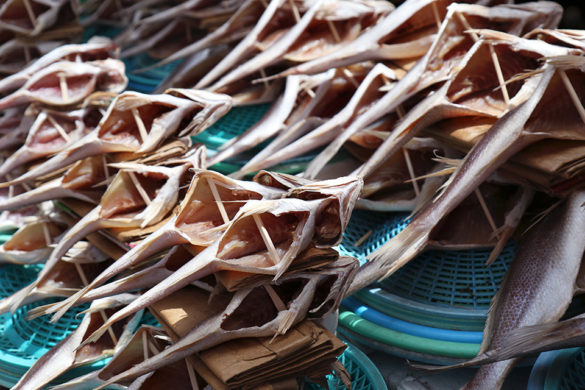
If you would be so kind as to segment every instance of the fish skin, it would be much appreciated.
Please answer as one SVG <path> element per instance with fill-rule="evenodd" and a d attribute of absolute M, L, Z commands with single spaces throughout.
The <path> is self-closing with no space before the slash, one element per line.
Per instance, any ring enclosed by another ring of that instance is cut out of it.
<path fill-rule="evenodd" d="M 556 322 L 562 316 L 572 299 L 576 280 L 585 246 L 585 240 L 577 238 L 585 227 L 585 210 L 582 205 L 585 201 L 585 192 L 581 191 L 571 195 L 564 206 L 556 209 L 549 216 L 530 231 L 526 240 L 521 243 L 516 256 L 492 303 L 484 331 L 484 340 L 481 347 L 481 352 L 506 346 L 506 336 L 511 330 L 526 326 Z M 464 389 L 500 389 L 507 374 L 518 359 L 510 359 L 481 367 Z"/>

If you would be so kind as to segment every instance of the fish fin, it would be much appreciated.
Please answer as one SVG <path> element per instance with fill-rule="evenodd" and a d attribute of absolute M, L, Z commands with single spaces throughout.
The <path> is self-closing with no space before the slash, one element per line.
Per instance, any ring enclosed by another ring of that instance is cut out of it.
<path fill-rule="evenodd" d="M 499 304 L 499 301 L 501 297 L 502 286 L 504 286 L 508 277 L 509 273 L 506 273 L 502 281 L 498 290 L 491 300 L 486 321 L 484 328 L 482 342 L 480 346 L 479 354 L 483 353 L 488 349 L 491 342 L 491 336 L 494 332 L 493 333 L 493 328 L 497 325 L 495 315 L 494 313 Z"/>
<path fill-rule="evenodd" d="M 138 92 L 134 92 L 130 93 L 126 93 L 119 96 L 117 100 L 113 103 L 116 109 L 122 111 L 127 111 L 145 105 L 151 104 L 152 100 L 146 95 L 139 94 Z"/>
<path fill-rule="evenodd" d="M 42 305 L 31 309 L 27 312 L 27 317 L 25 318 L 29 321 L 37 318 L 42 316 L 46 314 L 48 314 L 48 309 L 54 305 L 55 305 L 55 303 L 51 303 L 49 304 Z"/>
<path fill-rule="evenodd" d="M 351 285 L 346 294 L 347 296 L 372 283 L 386 278 L 399 269 L 423 250 L 428 242 L 431 229 L 411 223 L 397 235 L 392 238 L 382 246 L 368 256 L 369 262 L 359 269 Z"/>

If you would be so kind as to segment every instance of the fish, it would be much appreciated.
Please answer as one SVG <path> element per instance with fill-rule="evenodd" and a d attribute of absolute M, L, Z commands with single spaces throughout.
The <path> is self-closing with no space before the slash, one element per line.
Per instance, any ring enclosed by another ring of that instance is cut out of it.
<path fill-rule="evenodd" d="M 118 328 L 94 343 L 80 347 L 80 345 L 95 326 L 97 326 L 104 321 L 103 317 L 106 313 L 111 314 L 116 307 L 132 298 L 132 296 L 125 296 L 118 299 L 108 299 L 107 304 L 108 310 L 103 308 L 102 302 L 96 300 L 90 307 L 90 312 L 86 313 L 76 329 L 35 362 L 13 387 L 13 389 L 24 389 L 41 388 L 66 371 L 76 366 L 88 364 L 113 355 L 118 349 L 127 344 L 137 326 L 142 314 L 138 314 L 132 318 L 123 326 Z M 100 306 L 99 310 L 93 312 L 92 308 Z"/>
<path fill-rule="evenodd" d="M 343 229 L 347 224 L 361 186 L 359 181 L 344 178 L 331 182 L 326 187 L 318 184 L 295 189 L 297 198 L 271 200 L 249 201 L 238 212 L 221 238 L 206 248 L 163 281 L 143 294 L 135 301 L 123 309 L 110 319 L 97 334 L 119 319 L 131 314 L 157 301 L 191 282 L 220 271 L 229 272 L 274 275 L 274 280 L 280 279 L 299 255 L 312 244 L 317 248 L 329 247 L 341 241 Z M 303 196 L 310 200 L 302 200 Z"/>
<path fill-rule="evenodd" d="M 271 336 L 283 333 L 308 315 L 321 317 L 337 308 L 349 280 L 355 271 L 357 263 L 355 259 L 342 257 L 338 260 L 321 270 L 308 273 L 300 273 L 285 277 L 276 285 L 269 285 L 268 290 L 265 284 L 244 289 L 237 291 L 224 309 L 206 319 L 177 342 L 160 353 L 109 379 L 97 389 L 103 389 L 109 384 L 136 377 L 178 360 L 182 359 L 196 352 L 235 338 Z M 256 310 L 259 315 L 252 315 Z"/>
<path fill-rule="evenodd" d="M 43 282 L 34 287 L 24 300 L 17 303 L 16 300 L 21 295 L 20 291 L 28 288 L 26 287 L 11 295 L 0 300 L 0 312 L 3 314 L 8 312 L 15 304 L 20 307 L 52 297 L 66 297 L 70 296 L 81 288 L 85 286 L 84 279 L 90 279 L 101 272 L 107 266 L 107 262 L 110 258 L 94 246 L 85 241 L 80 241 L 67 252 L 66 256 L 54 266 Z M 30 311 L 28 315 L 32 318 Z"/>
<path fill-rule="evenodd" d="M 121 92 L 126 86 L 128 81 L 124 73 L 124 65 L 120 60 L 110 59 L 87 62 L 60 61 L 43 68 L 31 76 L 19 89 L 0 99 L 0 109 L 4 109 L 35 102 L 54 107 L 70 106 L 81 102 L 92 93 L 97 90 L 117 92 Z"/>
<path fill-rule="evenodd" d="M 5 93 L 20 88 L 37 73 L 51 65 L 61 61 L 79 61 L 83 62 L 101 60 L 118 57 L 118 48 L 110 39 L 102 37 L 94 37 L 84 44 L 73 44 L 60 46 L 50 51 L 20 71 L 14 74 L 0 80 L 0 92 Z"/>
<path fill-rule="evenodd" d="M 437 223 L 456 206 L 482 182 L 513 155 L 528 145 L 542 139 L 551 138 L 580 139 L 581 135 L 575 131 L 583 123 L 577 108 L 569 112 L 559 107 L 576 107 L 567 88 L 571 87 L 562 81 L 565 67 L 575 69 L 581 61 L 577 56 L 562 55 L 555 57 L 550 57 L 534 75 L 526 80 L 519 94 L 526 93 L 529 98 L 500 118 L 471 150 L 450 178 L 444 189 L 432 203 L 424 207 L 404 230 L 385 244 L 370 256 L 370 261 L 360 271 L 351 289 L 353 291 L 393 272 L 411 259 L 425 247 L 430 232 Z M 573 70 L 571 77 L 577 78 L 582 76 L 579 71 Z M 570 86 L 576 84 L 569 79 Z M 557 48 L 562 51 L 571 48 Z M 561 120 L 559 115 L 563 111 Z"/>
<path fill-rule="evenodd" d="M 192 135 L 204 130 L 231 108 L 230 100 L 228 96 L 202 91 L 171 89 L 168 93 L 157 95 L 148 95 L 135 92 L 126 92 L 118 96 L 110 105 L 106 113 L 96 128 L 71 146 L 55 155 L 40 166 L 34 168 L 23 175 L 6 183 L 0 183 L 0 187 L 29 181 L 56 170 L 67 166 L 81 159 L 101 154 L 127 152 L 140 156 L 154 151 L 169 137 L 174 134 L 180 137 Z M 185 123 L 184 118 L 190 119 Z"/>
<path fill-rule="evenodd" d="M 0 5 L 0 28 L 9 30 L 27 36 L 33 37 L 40 34 L 43 30 L 52 25 L 57 21 L 60 12 L 65 12 L 63 8 L 70 2 L 66 0 L 37 1 L 33 0 L 9 0 Z M 37 3 L 36 8 L 33 4 Z"/>
<path fill-rule="evenodd" d="M 52 251 L 51 244 L 63 234 L 63 224 L 53 223 L 49 220 L 37 220 L 29 223 L 23 226 L 19 229 L 5 242 L 0 247 L 0 263 L 27 264 L 32 264 L 44 262 Z"/>
<path fill-rule="evenodd" d="M 154 166 L 126 163 L 119 163 L 114 166 L 120 170 L 102 197 L 99 205 L 90 211 L 65 233 L 56 245 L 39 274 L 36 281 L 18 295 L 23 298 L 26 293 L 43 281 L 65 253 L 78 241 L 92 232 L 103 228 L 126 227 L 139 227 L 143 228 L 158 222 L 163 218 L 175 207 L 179 194 L 179 188 L 188 169 L 197 167 L 198 155 L 194 161 L 190 161 L 175 167 Z"/>
<path fill-rule="evenodd" d="M 138 70 L 137 73 L 139 73 L 162 66 L 197 53 L 210 48 L 220 43 L 225 44 L 239 41 L 249 33 L 255 21 L 257 21 L 264 7 L 259 0 L 247 0 L 238 7 L 230 18 L 218 28 L 209 32 L 203 37 L 193 42 L 151 66 Z M 162 20 L 166 17 L 184 12 L 184 9 L 193 7 L 196 4 L 202 3 L 201 0 L 190 0 L 182 3 L 165 11 L 151 16 L 143 20 L 143 23 L 149 23 Z"/>
<path fill-rule="evenodd" d="M 356 38 L 363 29 L 367 29 L 370 24 L 375 24 L 378 19 L 393 11 L 393 6 L 386 2 L 352 1 L 340 1 L 320 0 L 307 5 L 307 10 L 301 15 L 299 10 L 300 18 L 291 28 L 279 33 L 274 40 L 270 39 L 264 47 L 262 40 L 256 45 L 260 47 L 260 52 L 252 57 L 245 63 L 240 64 L 207 88 L 212 91 L 221 91 L 223 87 L 270 67 L 283 60 L 309 60 L 313 58 L 320 58 L 326 54 L 334 52 Z M 322 25 L 326 25 L 330 28 L 318 28 Z"/>
<path fill-rule="evenodd" d="M 57 312 L 55 319 L 64 314 L 69 307 L 90 290 L 104 283 L 124 270 L 161 251 L 174 245 L 185 244 L 202 247 L 206 247 L 219 238 L 246 202 L 252 199 L 278 199 L 285 193 L 281 190 L 272 189 L 253 182 L 235 181 L 215 172 L 202 170 L 196 173 L 184 198 L 181 203 L 177 212 L 164 225 L 148 236 L 92 281 L 82 290 L 67 300 L 54 306 L 50 312 Z"/>
<path fill-rule="evenodd" d="M 25 110 L 22 106 L 13 108 L 4 110 L 4 114 L 0 119 L 0 150 L 5 151 L 20 147 L 25 142 L 28 131 L 35 118 L 25 115 Z"/>
<path fill-rule="evenodd" d="M 103 184 L 108 176 L 114 176 L 114 171 L 111 167 L 107 166 L 105 159 L 101 156 L 89 157 L 77 162 L 66 172 L 61 177 L 45 182 L 38 186 L 22 193 L 5 198 L 0 198 L 0 211 L 9 210 L 16 210 L 22 207 L 33 205 L 50 200 L 55 200 L 65 198 L 74 198 L 92 204 L 97 204 L 104 193 L 105 187 Z"/>
<path fill-rule="evenodd" d="M 585 210 L 583 206 L 585 199 L 585 192 L 577 191 L 568 198 L 562 207 L 558 207 L 536 226 L 529 231 L 525 239 L 521 242 L 515 257 L 491 305 L 484 331 L 484 337 L 479 356 L 509 345 L 507 335 L 511 332 L 526 326 L 540 325 L 549 328 L 554 327 L 569 305 L 575 291 L 575 285 L 585 247 L 585 240 L 575 239 L 575 234 L 585 227 Z M 500 389 L 505 378 L 518 359 L 515 358 L 482 366 L 464 389 Z"/>
<path fill-rule="evenodd" d="M 380 87 L 380 83 L 389 82 L 397 79 L 396 73 L 391 69 L 384 65 L 379 63 L 374 66 L 359 85 L 349 102 L 340 111 L 308 133 L 288 144 L 275 142 L 254 157 L 243 166 L 240 170 L 240 174 L 245 174 L 276 165 L 286 160 L 303 154 L 313 149 L 331 142 L 345 124 L 361 110 L 366 108 L 379 92 L 376 91 Z"/>
<path fill-rule="evenodd" d="M 53 40 L 41 42 L 33 42 L 16 38 L 14 38 L 6 42 L 0 44 L 0 73 L 7 76 L 0 82 L 0 86 L 6 78 L 18 73 L 47 52 L 65 44 L 66 42 L 57 40 Z"/>
<path fill-rule="evenodd" d="M 157 353 L 169 346 L 168 337 L 162 328 L 142 325 L 136 331 L 128 342 L 124 345 L 118 348 L 116 352 L 109 362 L 102 368 L 79 377 L 70 380 L 53 388 L 57 390 L 89 390 L 93 389 L 115 374 L 124 371 L 137 362 L 141 362 L 147 357 Z M 184 388 L 191 386 L 186 370 L 185 364 L 178 362 L 177 367 L 171 373 L 161 370 L 155 373 L 146 374 L 150 377 L 153 374 L 166 374 L 165 379 L 166 384 Z M 124 385 L 110 385 L 109 388 L 126 390 L 133 387 L 134 382 L 128 386 Z M 145 383 L 139 388 L 145 388 L 142 386 L 148 386 L 148 378 Z M 182 364 L 184 373 L 178 369 Z M 143 377 L 139 377 L 137 381 Z"/>
<path fill-rule="evenodd" d="M 534 18 L 538 21 L 547 19 L 551 15 L 560 15 L 556 5 L 546 3 L 541 10 L 535 2 L 523 9 L 511 9 L 505 5 L 488 8 L 477 5 L 461 4 L 453 4 L 448 7 L 447 12 L 436 38 L 429 50 L 404 77 L 396 83 L 391 85 L 389 91 L 360 115 L 328 146 L 310 163 L 304 173 L 309 177 L 314 177 L 337 152 L 348 138 L 383 116 L 399 109 L 402 104 L 419 92 L 450 79 L 458 72 L 460 66 L 470 60 L 470 56 L 468 52 L 477 40 L 477 36 L 467 31 L 471 28 L 485 26 L 489 27 L 493 26 L 492 20 L 499 20 L 506 19 L 513 23 L 507 24 L 507 32 L 520 34 L 524 32 L 523 28 L 534 24 L 526 22 Z M 489 58 L 497 62 L 497 55 L 490 52 Z M 374 158 L 370 164 L 370 168 L 379 161 Z M 378 155 L 387 155 L 380 149 Z M 558 17 L 550 22 L 554 26 L 554 21 L 558 22 Z M 433 99 L 431 94 L 427 99 Z M 529 10 L 535 8 L 534 13 Z M 387 140 L 387 144 L 393 141 Z M 489 65 L 485 60 L 484 64 Z"/>
<path fill-rule="evenodd" d="M 67 112 L 62 112 L 46 109 L 42 109 L 37 113 L 35 121 L 31 126 L 26 139 L 25 144 L 8 157 L 0 166 L 0 177 L 4 176 L 23 164 L 43 158 L 59 152 L 72 144 L 90 131 L 84 120 L 86 116 L 98 113 L 100 116 L 99 111 L 92 108 L 86 108 Z"/>
<path fill-rule="evenodd" d="M 482 18 L 491 18 L 490 13 L 497 19 L 516 19 L 517 23 L 508 27 L 511 34 L 521 35 L 537 27 L 556 28 L 562 14 L 562 8 L 556 3 L 544 2 L 524 4 L 520 6 L 503 4 L 489 1 L 475 4 L 458 4 L 450 1 L 424 0 L 426 1 L 407 0 L 359 37 L 335 52 L 290 68 L 278 75 L 282 77 L 294 74 L 305 74 L 321 72 L 331 67 L 337 67 L 368 60 L 389 60 L 398 58 L 423 56 L 428 58 L 428 51 L 442 50 L 446 48 L 437 46 L 437 41 L 444 32 L 444 27 L 449 18 L 449 9 L 459 8 L 458 12 L 470 12 Z M 414 38 L 408 45 L 404 43 L 409 37 Z M 490 23 L 483 26 L 488 29 L 494 23 Z M 420 37 L 420 31 L 425 31 L 424 35 Z M 495 3 L 491 8 L 487 6 Z M 444 63 L 441 67 L 448 65 Z"/>

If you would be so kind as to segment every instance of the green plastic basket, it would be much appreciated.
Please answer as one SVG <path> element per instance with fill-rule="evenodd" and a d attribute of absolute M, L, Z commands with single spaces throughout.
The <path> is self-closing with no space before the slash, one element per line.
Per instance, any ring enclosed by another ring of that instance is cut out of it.
<path fill-rule="evenodd" d="M 352 388 L 355 390 L 387 390 L 386 384 L 380 372 L 368 357 L 355 346 L 346 342 L 348 345 L 347 349 L 339 356 L 338 360 L 343 364 L 350 375 L 352 380 Z M 345 385 L 335 375 L 328 375 L 327 380 L 328 390 L 341 390 L 346 389 Z M 323 388 L 322 386 L 308 382 L 305 385 L 305 389 L 314 390 L 318 390 Z"/>

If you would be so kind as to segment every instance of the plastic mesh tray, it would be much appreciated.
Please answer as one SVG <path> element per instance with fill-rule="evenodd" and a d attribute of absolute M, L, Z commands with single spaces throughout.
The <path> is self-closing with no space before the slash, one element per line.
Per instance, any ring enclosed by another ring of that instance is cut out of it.
<path fill-rule="evenodd" d="M 356 347 L 346 342 L 349 345 L 342 355 L 338 358 L 345 367 L 352 379 L 352 388 L 355 390 L 388 390 L 383 378 L 379 371 L 367 356 Z M 337 377 L 328 374 L 327 378 L 328 390 L 342 390 L 347 389 Z M 314 383 L 306 382 L 305 389 L 315 390 L 322 389 L 322 387 Z"/>
<path fill-rule="evenodd" d="M 486 267 L 485 263 L 490 253 L 490 249 L 481 249 L 450 251 L 432 250 L 423 253 L 378 285 L 382 289 L 398 296 L 419 302 L 450 307 L 479 308 L 487 308 L 514 256 L 516 245 L 510 242 L 491 266 Z M 357 257 L 361 263 L 365 262 L 367 256 L 401 231 L 407 224 L 405 213 L 385 213 L 355 210 L 340 245 L 340 252 Z M 353 244 L 370 231 L 371 235 L 358 247 Z"/>

